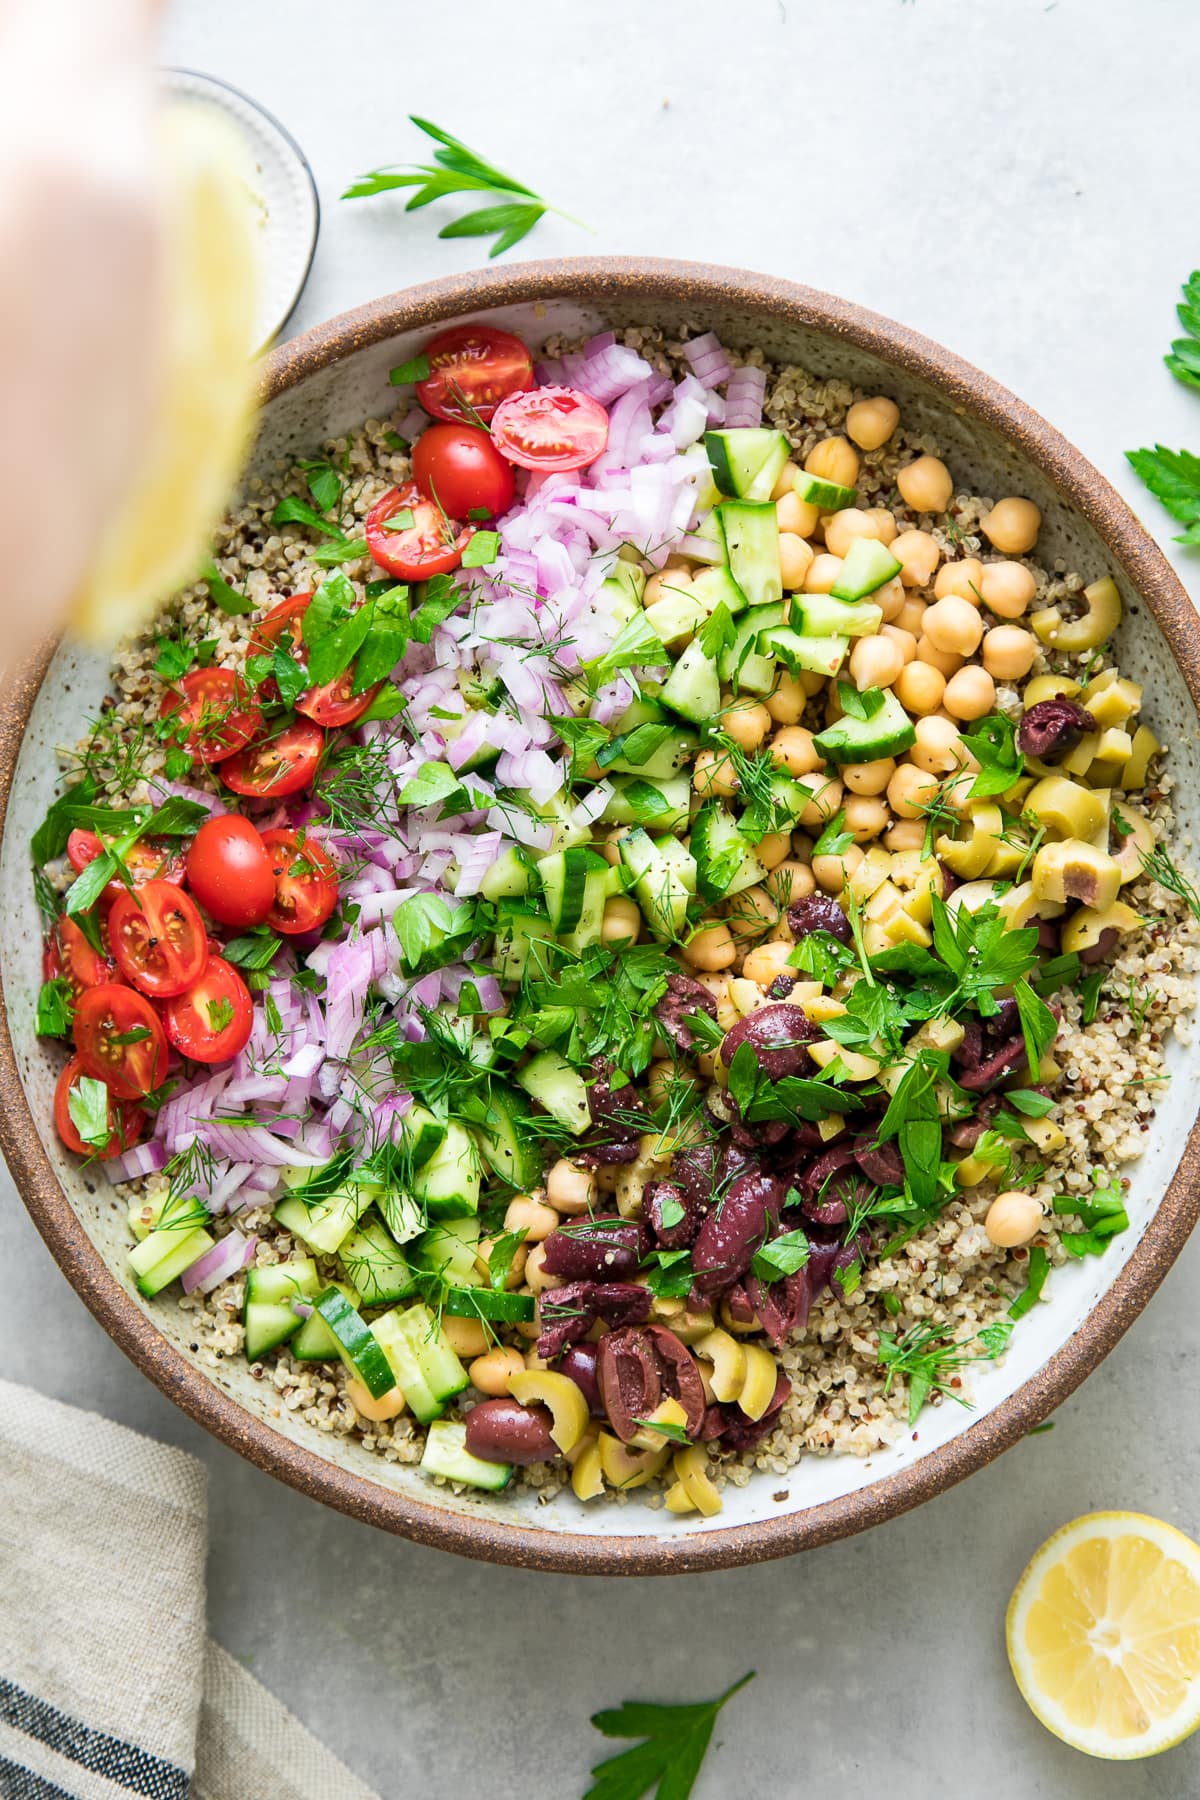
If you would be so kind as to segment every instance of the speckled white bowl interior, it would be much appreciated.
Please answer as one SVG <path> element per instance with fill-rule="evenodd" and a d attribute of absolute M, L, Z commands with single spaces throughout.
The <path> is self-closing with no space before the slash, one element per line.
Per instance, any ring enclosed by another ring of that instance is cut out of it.
<path fill-rule="evenodd" d="M 1053 1272 L 1050 1299 L 1022 1323 L 1001 1366 L 984 1366 L 974 1382 L 975 1411 L 948 1404 L 923 1412 L 918 1430 L 870 1457 L 806 1457 L 786 1478 L 759 1476 L 743 1489 L 725 1488 L 725 1510 L 716 1520 L 674 1519 L 632 1497 L 623 1505 L 580 1506 L 568 1493 L 540 1506 L 529 1494 L 461 1499 L 339 1437 L 325 1435 L 276 1410 L 276 1394 L 237 1358 L 208 1376 L 252 1416 L 366 1481 L 405 1492 L 433 1507 L 524 1523 L 544 1533 L 621 1534 L 671 1540 L 750 1524 L 842 1496 L 918 1461 L 965 1432 L 1033 1376 L 1071 1339 L 1133 1251 L 1174 1171 L 1197 1111 L 1200 1056 L 1177 1044 L 1171 1052 L 1172 1084 L 1162 1099 L 1142 1159 L 1132 1166 L 1131 1228 L 1102 1256 Z M 1156 625 L 1093 529 L 1069 510 L 1043 476 L 1011 444 L 917 380 L 847 343 L 782 317 L 759 322 L 714 305 L 689 307 L 686 324 L 713 329 L 734 346 L 761 345 L 767 355 L 895 396 L 907 421 L 931 432 L 962 486 L 993 496 L 1006 492 L 1029 493 L 1045 514 L 1040 552 L 1091 578 L 1111 571 L 1124 588 L 1128 614 L 1119 643 L 1122 670 L 1146 685 L 1145 717 L 1171 750 L 1181 831 L 1191 836 L 1197 824 L 1196 719 L 1184 682 Z M 0 860 L 0 944 L 10 1024 L 21 1074 L 52 1165 L 68 1197 L 120 1283 L 166 1337 L 187 1353 L 188 1319 L 169 1296 L 149 1306 L 139 1298 L 126 1272 L 125 1205 L 120 1195 L 61 1150 L 50 1123 L 52 1093 L 62 1054 L 34 1036 L 34 1003 L 40 976 L 40 932 L 29 876 L 28 841 L 56 788 L 55 745 L 75 740 L 106 689 L 105 659 L 63 647 L 56 655 L 37 699 L 19 759 Z M 301 380 L 267 407 L 252 470 L 266 479 L 329 437 L 393 408 L 387 370 L 418 351 L 426 330 L 371 344 Z M 536 346 L 552 334 L 590 332 L 612 324 L 683 324 L 676 309 L 650 299 L 616 318 L 560 300 L 479 311 Z"/>

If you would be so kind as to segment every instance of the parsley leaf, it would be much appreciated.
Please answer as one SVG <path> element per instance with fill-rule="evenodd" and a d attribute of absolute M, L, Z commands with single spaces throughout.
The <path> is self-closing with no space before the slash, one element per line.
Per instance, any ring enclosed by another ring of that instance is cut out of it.
<path fill-rule="evenodd" d="M 104 1150 L 111 1136 L 108 1114 L 109 1104 L 108 1090 L 105 1082 L 81 1075 L 70 1088 L 67 1096 L 69 1116 L 82 1141 L 96 1150 Z"/>
<path fill-rule="evenodd" d="M 768 1284 L 795 1273 L 808 1263 L 811 1247 L 803 1229 L 796 1228 L 770 1241 L 755 1252 L 752 1261 L 752 1271 L 760 1281 Z"/>
<path fill-rule="evenodd" d="M 279 501 L 272 514 L 270 522 L 274 525 L 293 523 L 303 525 L 329 539 L 342 540 L 344 535 L 338 527 L 330 523 L 308 503 L 295 496 L 287 496 Z"/>
<path fill-rule="evenodd" d="M 1056 1036 L 1057 1022 L 1049 1006 L 1033 990 L 1026 979 L 1015 982 L 1013 988 L 1025 1042 L 1026 1054 L 1031 1075 L 1037 1080 L 1041 1059 Z"/>
<path fill-rule="evenodd" d="M 462 600 L 462 595 L 446 574 L 432 576 L 420 589 L 421 600 L 412 622 L 412 635 L 418 643 L 429 644 L 437 626 L 454 612 Z"/>
<path fill-rule="evenodd" d="M 393 385 L 412 385 L 429 378 L 431 371 L 428 355 L 422 354 L 389 371 L 389 382 Z"/>
<path fill-rule="evenodd" d="M 461 560 L 461 566 L 465 568 L 486 566 L 494 561 L 499 553 L 500 542 L 498 533 L 493 530 L 475 532 L 464 549 Z"/>
<path fill-rule="evenodd" d="M 44 982 L 40 990 L 37 1004 L 36 1027 L 37 1034 L 42 1036 L 65 1037 L 70 1035 L 74 1014 L 72 991 L 70 981 L 62 976 Z"/>
<path fill-rule="evenodd" d="M 342 494 L 342 482 L 338 473 L 328 461 L 315 459 L 300 462 L 298 466 L 305 477 L 314 502 L 322 513 L 329 513 L 337 504 Z"/>
<path fill-rule="evenodd" d="M 590 1773 L 596 1778 L 583 1800 L 639 1800 L 653 1790 L 660 1800 L 688 1800 L 708 1749 L 717 1716 L 724 1705 L 755 1676 L 752 1670 L 714 1700 L 688 1705 L 653 1704 L 627 1701 L 618 1709 L 601 1711 L 591 1717 L 593 1725 L 608 1738 L 643 1740 L 597 1764 Z"/>
<path fill-rule="evenodd" d="M 1083 1003 L 1081 1018 L 1084 1025 L 1090 1025 L 1097 1017 L 1101 992 L 1110 971 L 1103 965 L 1092 970 L 1080 984 L 1080 992 Z"/>
<path fill-rule="evenodd" d="M 718 603 L 701 627 L 697 635 L 704 655 L 711 660 L 718 660 L 736 641 L 737 629 L 733 615 L 724 601 Z"/>
<path fill-rule="evenodd" d="M 416 775 L 408 779 L 400 790 L 397 798 L 400 805 L 421 808 L 441 804 L 445 807 L 457 805 L 467 797 L 458 777 L 448 765 L 440 762 L 427 762 L 421 766 Z"/>
<path fill-rule="evenodd" d="M 989 796 L 1005 793 L 1015 785 L 1024 767 L 1024 756 L 1016 746 L 1016 728 L 1011 720 L 1001 714 L 994 714 L 980 721 L 973 733 L 963 735 L 963 743 L 981 765 L 970 791 L 971 797 Z"/>
<path fill-rule="evenodd" d="M 1160 444 L 1153 449 L 1145 448 L 1126 452 L 1127 459 L 1145 484 L 1171 515 L 1188 528 L 1176 536 L 1175 541 L 1186 544 L 1200 544 L 1200 458 L 1185 450 L 1173 451 Z"/>
<path fill-rule="evenodd" d="M 600 658 L 581 664 L 593 686 L 599 686 L 611 675 L 623 669 L 641 666 L 662 666 L 670 660 L 662 641 L 644 612 L 639 611 L 622 628 L 606 653 Z"/>
<path fill-rule="evenodd" d="M 1009 1307 L 1009 1318 L 1019 1320 L 1031 1310 L 1041 1296 L 1049 1271 L 1049 1258 L 1045 1247 L 1035 1245 L 1030 1250 L 1026 1286 Z"/>
<path fill-rule="evenodd" d="M 210 558 L 202 564 L 198 577 L 206 586 L 211 600 L 224 614 L 241 615 L 253 610 L 253 603 L 249 596 L 238 592 L 222 576 L 214 560 Z"/>
<path fill-rule="evenodd" d="M 1200 271 L 1194 271 L 1183 286 L 1183 299 L 1177 306 L 1177 315 L 1188 336 L 1172 342 L 1170 352 L 1163 357 L 1167 368 L 1184 385 L 1200 389 Z"/>

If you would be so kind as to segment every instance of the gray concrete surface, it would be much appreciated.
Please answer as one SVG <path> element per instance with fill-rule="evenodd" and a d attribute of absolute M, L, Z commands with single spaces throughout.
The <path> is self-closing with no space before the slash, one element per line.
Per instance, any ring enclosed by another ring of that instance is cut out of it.
<path fill-rule="evenodd" d="M 1200 258 L 1195 222 L 1194 82 L 1200 22 L 1193 0 L 588 0 L 420 7 L 372 0 L 176 0 L 166 16 L 166 59 L 229 79 L 270 106 L 306 146 L 320 183 L 325 218 L 315 268 L 294 326 L 477 258 L 470 243 L 436 242 L 430 216 L 337 201 L 355 172 L 417 152 L 408 110 L 429 114 L 595 225 L 594 238 L 551 220 L 527 244 L 528 255 L 620 250 L 694 256 L 775 271 L 852 297 L 927 331 L 1009 384 L 1060 426 L 1139 504 L 1122 449 L 1157 439 L 1200 449 L 1200 407 L 1162 369 L 1177 284 Z M 1153 1306 L 1055 1423 L 955 1492 L 870 1536 L 781 1564 L 678 1582 L 584 1582 L 473 1565 L 386 1538 L 297 1497 L 210 1442 L 133 1370 L 69 1293 L 6 1181 L 0 1199 L 0 1366 L 5 1374 L 191 1449 L 212 1471 L 211 1623 L 214 1634 L 386 1797 L 577 1800 L 600 1744 L 586 1715 L 625 1697 L 701 1698 L 753 1666 L 760 1675 L 723 1721 L 697 1800 L 738 1793 L 937 1800 L 1184 1800 L 1200 1791 L 1200 1740 L 1144 1766 L 1097 1765 L 1058 1745 L 1025 1710 L 1005 1667 L 1002 1614 L 1028 1553 L 1058 1524 L 1092 1507 L 1131 1507 L 1200 1528 L 1194 1375 L 1200 1243 L 1184 1254 Z M 1148 499 L 1144 513 L 1164 540 L 1171 526 Z"/>

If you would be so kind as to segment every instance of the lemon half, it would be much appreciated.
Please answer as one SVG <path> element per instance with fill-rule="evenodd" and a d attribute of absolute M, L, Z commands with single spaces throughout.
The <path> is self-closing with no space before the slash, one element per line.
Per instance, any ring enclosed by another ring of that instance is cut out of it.
<path fill-rule="evenodd" d="M 1019 1580 L 1006 1615 L 1009 1662 L 1024 1698 L 1040 1721 L 1062 1741 L 1092 1756 L 1125 1760 L 1156 1754 L 1180 1742 L 1200 1725 L 1200 1546 L 1169 1524 L 1133 1512 L 1103 1512 L 1083 1516 L 1062 1528 L 1041 1546 Z"/>

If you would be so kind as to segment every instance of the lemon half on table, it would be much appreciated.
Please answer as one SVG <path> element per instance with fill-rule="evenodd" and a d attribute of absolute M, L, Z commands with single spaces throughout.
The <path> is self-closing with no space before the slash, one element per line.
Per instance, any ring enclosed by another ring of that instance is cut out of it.
<path fill-rule="evenodd" d="M 154 422 L 124 501 L 92 558 L 88 580 L 72 607 L 72 625 L 92 642 L 109 645 L 147 619 L 179 586 L 194 579 L 244 465 L 253 435 L 257 378 L 253 357 L 259 276 L 255 216 L 247 157 L 232 125 L 211 111 L 175 102 L 166 107 L 160 122 L 164 203 L 162 266 L 163 322 L 159 389 Z"/>
<path fill-rule="evenodd" d="M 1040 1547 L 1017 1584 L 1007 1614 L 1008 1655 L 1019 1688 L 1039 1720 L 1062 1741 L 1093 1756 L 1124 1760 L 1156 1754 L 1180 1742 L 1200 1726 L 1200 1546 L 1170 1525 L 1137 1513 L 1104 1512 L 1086 1515 L 1063 1527 Z"/>

